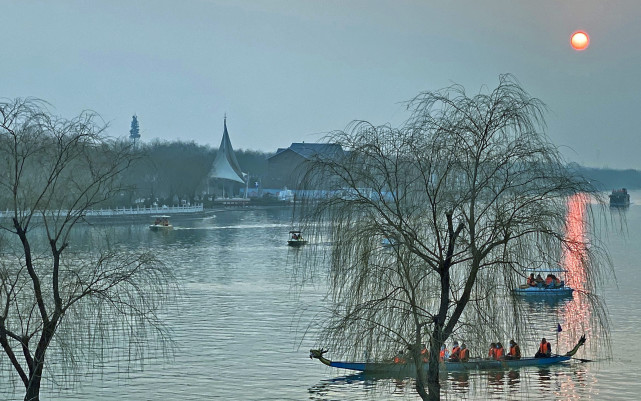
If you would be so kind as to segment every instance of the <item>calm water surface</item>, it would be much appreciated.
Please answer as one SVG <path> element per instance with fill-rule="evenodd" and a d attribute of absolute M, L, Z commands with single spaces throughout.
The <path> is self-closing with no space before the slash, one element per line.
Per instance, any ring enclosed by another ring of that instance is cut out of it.
<path fill-rule="evenodd" d="M 330 368 L 308 358 L 308 349 L 313 346 L 313 338 L 306 338 L 303 334 L 322 306 L 323 282 L 312 282 L 301 289 L 293 284 L 294 261 L 298 251 L 286 246 L 286 235 L 290 227 L 291 209 L 274 208 L 258 210 L 231 210 L 216 213 L 216 217 L 201 219 L 174 219 L 175 231 L 168 233 L 149 232 L 146 221 L 118 224 L 114 226 L 124 242 L 154 250 L 172 265 L 183 286 L 183 295 L 166 318 L 178 347 L 172 359 L 149 359 L 144 361 L 142 370 L 127 370 L 125 362 L 109 361 L 104 369 L 73 389 L 54 391 L 48 387 L 43 388 L 44 400 L 168 400 L 206 400 L 417 400 L 411 380 L 365 377 Z M 625 400 L 641 398 L 641 363 L 635 349 L 641 342 L 641 294 L 638 289 L 641 254 L 641 193 L 632 193 L 632 198 L 640 202 L 627 210 L 627 235 L 611 234 L 607 240 L 612 254 L 617 281 L 609 283 L 604 293 L 612 322 L 611 350 L 600 350 L 594 347 L 581 350 L 578 356 L 597 360 L 590 363 L 575 363 L 543 369 L 533 368 L 502 372 L 471 372 L 467 374 L 449 374 L 443 381 L 445 399 L 548 400 L 552 399 Z M 572 301 L 556 305 L 532 305 L 533 310 L 569 319 L 573 316 Z M 21 399 L 21 394 L 10 394 L 0 379 L 0 399 Z M 533 347 L 526 347 L 525 353 L 533 353 Z"/>

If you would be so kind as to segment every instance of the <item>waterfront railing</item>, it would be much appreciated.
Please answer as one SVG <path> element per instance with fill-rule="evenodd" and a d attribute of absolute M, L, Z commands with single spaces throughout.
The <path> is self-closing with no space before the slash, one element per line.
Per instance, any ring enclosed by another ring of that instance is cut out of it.
<path fill-rule="evenodd" d="M 203 212 L 204 210 L 203 204 L 198 205 L 180 206 L 140 207 L 141 206 L 127 208 L 127 207 L 111 209 L 93 209 L 87 210 L 82 214 L 87 217 L 112 216 L 146 215 L 159 214 L 165 215 L 168 214 L 191 213 Z M 51 214 L 59 216 L 63 216 L 74 213 L 67 210 L 57 210 Z M 0 218 L 13 216 L 14 211 L 7 210 L 3 212 L 0 210 Z"/>

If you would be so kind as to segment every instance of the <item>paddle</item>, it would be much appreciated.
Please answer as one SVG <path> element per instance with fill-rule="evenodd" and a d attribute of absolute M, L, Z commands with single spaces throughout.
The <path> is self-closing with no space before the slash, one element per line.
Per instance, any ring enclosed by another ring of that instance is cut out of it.
<path fill-rule="evenodd" d="M 577 360 L 581 362 L 594 362 L 594 360 L 581 358 L 576 357 L 572 356 L 572 360 Z M 556 357 L 567 356 L 569 355 L 552 354 L 552 356 Z"/>

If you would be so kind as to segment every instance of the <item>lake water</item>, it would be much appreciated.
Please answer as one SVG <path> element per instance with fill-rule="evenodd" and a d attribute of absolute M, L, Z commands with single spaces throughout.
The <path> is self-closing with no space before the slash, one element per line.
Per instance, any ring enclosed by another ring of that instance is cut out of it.
<path fill-rule="evenodd" d="M 112 225 L 122 241 L 154 250 L 173 267 L 183 287 L 183 293 L 166 318 L 178 346 L 172 359 L 145 359 L 141 370 L 128 370 L 122 361 L 109 361 L 103 370 L 86 379 L 82 385 L 60 391 L 44 385 L 42 398 L 49 400 L 207 400 L 418 400 L 411 380 L 388 378 L 368 378 L 328 367 L 308 358 L 309 348 L 314 346 L 313 335 L 308 339 L 303 334 L 323 304 L 324 289 L 322 280 L 310 281 L 302 289 L 296 284 L 301 281 L 294 262 L 298 251 L 285 246 L 293 210 L 286 208 L 217 211 L 215 217 L 194 219 L 183 217 L 174 220 L 175 230 L 169 233 L 149 232 L 146 220 Z M 633 205 L 627 211 L 627 236 L 611 233 L 607 240 L 612 255 L 617 281 L 612 280 L 603 291 L 611 320 L 611 349 L 585 348 L 577 356 L 596 360 L 588 363 L 575 362 L 546 369 L 532 368 L 502 372 L 473 372 L 444 377 L 443 399 L 496 400 L 604 399 L 613 400 L 638 399 L 641 395 L 641 363 L 635 351 L 641 340 L 641 293 L 638 289 L 641 252 L 641 204 Z M 533 305 L 533 311 L 571 316 L 570 301 L 559 305 Z M 0 380 L 0 399 L 21 399 L 21 392 L 13 393 L 5 383 L 6 377 Z M 632 192 L 632 200 L 641 200 L 641 193 Z M 534 353 L 528 346 L 523 353 Z"/>

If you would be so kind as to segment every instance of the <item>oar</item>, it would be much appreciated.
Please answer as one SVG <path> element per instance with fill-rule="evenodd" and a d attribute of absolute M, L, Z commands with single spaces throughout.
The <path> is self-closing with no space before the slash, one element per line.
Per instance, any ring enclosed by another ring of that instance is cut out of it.
<path fill-rule="evenodd" d="M 571 358 L 575 360 L 577 360 L 581 362 L 594 362 L 594 360 L 581 358 L 576 357 L 572 356 Z M 566 356 L 568 355 L 551 354 L 554 356 L 558 357 L 562 356 Z"/>

